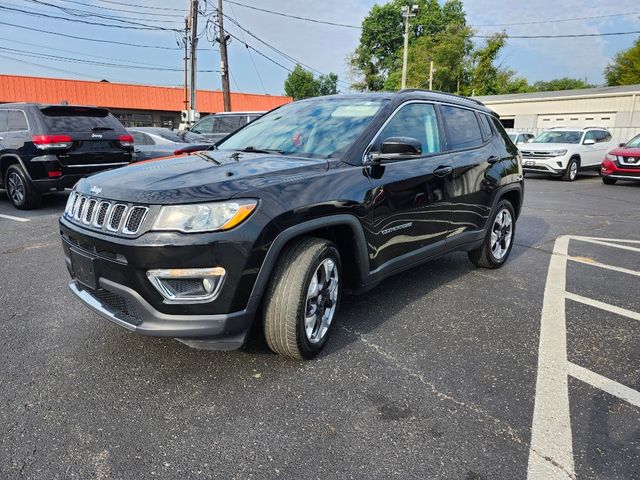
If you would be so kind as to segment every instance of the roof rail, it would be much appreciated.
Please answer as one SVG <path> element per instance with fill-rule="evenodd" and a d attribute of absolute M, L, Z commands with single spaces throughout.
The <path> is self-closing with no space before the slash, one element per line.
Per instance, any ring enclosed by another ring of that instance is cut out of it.
<path fill-rule="evenodd" d="M 599 129 L 608 131 L 609 130 L 605 127 L 597 126 L 587 126 L 583 128 L 583 130 L 592 129 Z"/>
<path fill-rule="evenodd" d="M 398 93 L 420 92 L 427 93 L 431 93 L 444 96 L 448 96 L 463 100 L 466 100 L 482 106 L 484 106 L 484 104 L 478 100 L 471 98 L 451 93 L 424 89 L 412 88 L 407 88 L 399 91 Z"/>

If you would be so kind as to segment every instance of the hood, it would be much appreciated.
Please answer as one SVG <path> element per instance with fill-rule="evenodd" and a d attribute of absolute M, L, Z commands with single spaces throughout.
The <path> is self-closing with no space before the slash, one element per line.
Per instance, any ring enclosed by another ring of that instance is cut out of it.
<path fill-rule="evenodd" d="M 528 143 L 519 145 L 519 149 L 523 151 L 541 151 L 545 152 L 563 149 L 571 149 L 575 148 L 578 144 L 554 143 Z"/>
<path fill-rule="evenodd" d="M 189 155 L 137 163 L 91 176 L 79 181 L 76 187 L 78 191 L 91 196 L 126 202 L 149 204 L 173 204 L 223 200 L 242 194 L 242 192 L 270 185 L 289 182 L 305 177 L 321 174 L 327 170 L 329 161 L 322 159 L 314 159 L 272 154 L 264 154 L 227 151 L 212 151 L 207 153 L 211 159 L 203 155 Z"/>
<path fill-rule="evenodd" d="M 631 157 L 640 157 L 640 147 L 617 147 L 608 153 L 616 156 Z"/>

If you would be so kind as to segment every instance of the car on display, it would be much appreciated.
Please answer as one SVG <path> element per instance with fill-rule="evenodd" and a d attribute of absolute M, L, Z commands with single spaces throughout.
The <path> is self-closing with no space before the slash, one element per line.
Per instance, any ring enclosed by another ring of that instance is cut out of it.
<path fill-rule="evenodd" d="M 640 134 L 639 134 L 626 143 L 610 151 L 602 162 L 600 172 L 603 183 L 609 185 L 613 185 L 619 180 L 640 181 Z"/>
<path fill-rule="evenodd" d="M 47 105 L 32 103 L 0 104 L 0 187 L 6 190 L 9 199 L 15 208 L 24 210 L 36 208 L 40 205 L 43 194 L 53 189 L 61 190 L 74 185 L 80 178 L 101 171 L 127 165 L 132 160 L 133 138 L 127 133 L 122 125 L 107 109 L 81 106 L 57 105 Z"/>
<path fill-rule="evenodd" d="M 524 186 L 520 155 L 501 125 L 497 115 L 477 101 L 448 94 L 410 90 L 400 92 L 341 95 L 309 99 L 283 105 L 228 137 L 214 151 L 203 151 L 173 159 L 136 164 L 81 180 L 72 192 L 60 220 L 60 233 L 72 291 L 87 307 L 124 328 L 145 335 L 173 337 L 195 348 L 230 349 L 242 346 L 256 316 L 263 325 L 266 342 L 273 351 L 293 358 L 311 358 L 325 346 L 344 292 L 365 293 L 385 278 L 448 252 L 463 250 L 477 267 L 500 268 L 509 257 L 523 200 Z"/>
<path fill-rule="evenodd" d="M 213 142 L 217 142 L 261 116 L 266 112 L 263 111 L 249 111 L 245 112 L 223 112 L 206 116 L 193 125 L 188 131 L 201 135 Z"/>
<path fill-rule="evenodd" d="M 509 132 L 508 135 L 512 142 L 517 145 L 525 143 L 528 143 L 536 137 L 532 134 L 527 132 Z"/>
<path fill-rule="evenodd" d="M 167 128 L 155 127 L 132 127 L 127 129 L 134 139 L 134 162 L 156 158 L 183 154 L 201 150 L 205 150 L 213 147 L 213 143 L 205 137 L 188 131 L 174 131 Z"/>
<path fill-rule="evenodd" d="M 588 127 L 583 129 L 559 127 L 550 129 L 540 134 L 530 143 L 520 149 L 523 158 L 524 172 L 545 173 L 560 177 L 567 181 L 574 181 L 577 177 L 579 171 L 594 170 L 599 170 L 603 157 L 613 146 L 612 136 L 606 129 Z"/>

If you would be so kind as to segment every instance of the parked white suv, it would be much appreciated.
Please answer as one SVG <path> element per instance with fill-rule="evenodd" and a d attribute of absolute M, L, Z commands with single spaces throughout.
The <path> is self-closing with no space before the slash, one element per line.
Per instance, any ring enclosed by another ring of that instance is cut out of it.
<path fill-rule="evenodd" d="M 579 170 L 599 170 L 602 161 L 608 151 L 615 146 L 611 135 L 606 129 L 589 127 L 582 129 L 564 128 L 553 128 L 542 133 L 531 142 L 526 144 L 520 149 L 523 159 L 523 168 L 525 172 L 549 173 L 557 176 L 561 176 L 563 180 L 572 181 L 576 179 Z"/>

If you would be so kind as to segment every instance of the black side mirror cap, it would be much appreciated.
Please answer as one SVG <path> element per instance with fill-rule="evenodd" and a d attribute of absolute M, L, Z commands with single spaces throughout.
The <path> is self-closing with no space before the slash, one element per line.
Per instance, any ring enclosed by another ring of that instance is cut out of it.
<path fill-rule="evenodd" d="M 417 139 L 410 137 L 389 137 L 383 141 L 379 152 L 370 152 L 368 155 L 367 164 L 378 164 L 386 162 L 391 162 L 412 159 L 416 159 L 422 157 L 422 143 Z"/>

